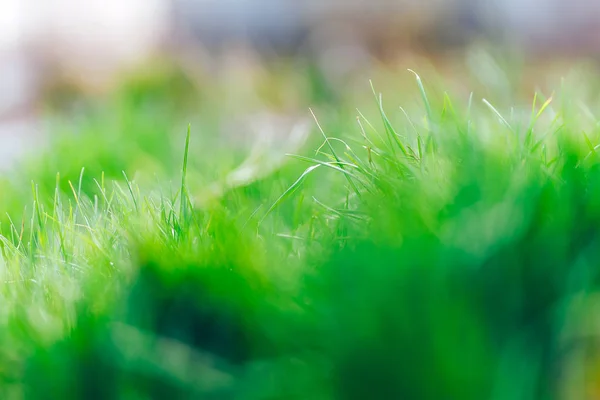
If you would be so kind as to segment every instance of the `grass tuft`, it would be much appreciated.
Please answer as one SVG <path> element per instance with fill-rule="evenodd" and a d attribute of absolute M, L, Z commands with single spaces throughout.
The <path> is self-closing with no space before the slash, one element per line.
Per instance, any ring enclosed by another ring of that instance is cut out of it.
<path fill-rule="evenodd" d="M 589 108 L 580 119 L 563 91 L 546 98 L 537 94 L 526 106 L 457 96 L 442 90 L 439 97 L 412 71 L 417 81 L 417 110 L 402 102 L 386 113 L 379 93 L 358 112 L 339 101 L 337 111 L 323 107 L 312 113 L 322 138 L 313 155 L 297 148 L 273 158 L 248 157 L 229 148 L 197 146 L 188 123 L 183 153 L 153 129 L 155 112 L 162 102 L 144 97 L 142 88 L 122 94 L 116 127 L 131 136 L 83 134 L 76 145 L 87 151 L 66 153 L 63 162 L 48 154 L 22 171 L 39 171 L 22 184 L 6 182 L 6 217 L 0 226 L 0 339 L 7 345 L 0 349 L 0 398 L 31 399 L 48 398 L 305 399 L 548 399 L 593 398 L 598 382 L 592 378 L 598 354 L 594 342 L 600 280 L 600 169 L 596 155 L 600 134 Z M 92 118 L 100 127 L 112 126 L 98 116 Z M 104 151 L 119 142 L 113 158 Z"/>

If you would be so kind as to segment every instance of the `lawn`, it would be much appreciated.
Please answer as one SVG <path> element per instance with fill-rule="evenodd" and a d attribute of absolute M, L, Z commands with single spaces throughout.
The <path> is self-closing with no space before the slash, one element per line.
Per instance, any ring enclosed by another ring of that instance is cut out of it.
<path fill-rule="evenodd" d="M 1 178 L 0 295 L 0 393 L 6 399 L 577 399 L 599 396 L 596 304 L 600 282 L 600 129 L 594 113 L 598 103 L 593 73 L 577 70 L 563 80 L 547 81 L 551 89 L 518 93 L 517 78 L 505 74 L 506 86 L 498 85 L 501 69 L 481 69 L 471 91 L 464 83 L 427 72 L 399 70 L 373 71 L 373 80 L 339 89 L 328 86 L 311 71 L 278 70 L 245 92 L 241 82 L 205 82 L 198 91 L 179 73 L 135 77 L 102 102 L 88 103 L 51 121 L 54 135 L 48 149 L 34 153 Z M 295 116 L 268 136 L 256 138 L 241 109 L 251 118 L 260 107 Z"/>

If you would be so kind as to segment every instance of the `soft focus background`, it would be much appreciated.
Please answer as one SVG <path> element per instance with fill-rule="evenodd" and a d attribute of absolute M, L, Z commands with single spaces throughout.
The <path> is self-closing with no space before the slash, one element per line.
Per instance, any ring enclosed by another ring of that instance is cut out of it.
<path fill-rule="evenodd" d="M 5 399 L 473 399 L 597 399 L 600 392 L 597 313 L 600 289 L 600 144 L 600 1 L 575 0 L 0 0 L 0 343 L 0 398 Z"/>
<path fill-rule="evenodd" d="M 600 3 L 583 0 L 536 0 L 516 1 L 494 0 L 385 0 L 311 1 L 273 0 L 97 0 L 84 3 L 72 0 L 2 0 L 0 18 L 0 136 L 3 142 L 1 159 L 8 160 L 34 143 L 39 144 L 46 132 L 38 119 L 48 106 L 68 94 L 98 97 L 114 92 L 127 74 L 151 74 L 161 67 L 179 68 L 196 91 L 210 91 L 201 80 L 220 81 L 263 102 L 266 94 L 256 92 L 256 82 L 264 78 L 264 68 L 291 71 L 293 75 L 318 74 L 331 89 L 363 83 L 376 75 L 375 69 L 400 70 L 402 66 L 414 68 L 434 62 L 439 72 L 450 70 L 455 80 L 468 75 L 468 60 L 476 64 L 485 81 L 486 69 L 494 68 L 494 62 L 475 50 L 477 46 L 494 49 L 528 64 L 535 64 L 532 86 L 544 84 L 544 74 L 556 60 L 582 58 L 595 59 L 600 49 Z M 288 111 L 304 113 L 311 103 L 294 89 L 275 90 Z M 243 114 L 256 105 L 240 101 L 235 114 Z M 215 103 L 229 100 L 214 98 Z"/>

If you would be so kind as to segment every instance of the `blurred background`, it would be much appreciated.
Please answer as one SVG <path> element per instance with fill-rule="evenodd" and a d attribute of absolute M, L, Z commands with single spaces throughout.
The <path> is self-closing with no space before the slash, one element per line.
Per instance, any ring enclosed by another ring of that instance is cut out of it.
<path fill-rule="evenodd" d="M 424 60 L 435 65 L 438 71 L 451 70 L 455 80 L 459 79 L 465 65 L 453 67 L 453 57 L 470 63 L 475 56 L 480 70 L 487 60 L 473 48 L 497 49 L 528 65 L 548 65 L 549 60 L 584 58 L 593 63 L 600 51 L 600 2 L 581 0 L 369 0 L 91 0 L 84 3 L 74 0 L 1 0 L 0 8 L 0 163 L 4 164 L 21 151 L 43 142 L 44 130 L 37 117 L 56 104 L 62 113 L 76 95 L 85 98 L 97 98 L 112 92 L 123 83 L 123 77 L 148 73 L 166 65 L 175 66 L 195 90 L 208 90 L 203 84 L 217 79 L 240 93 L 251 93 L 257 79 L 265 79 L 265 64 L 281 72 L 286 64 L 297 75 L 312 73 L 320 79 L 319 87 L 347 87 L 353 81 L 365 82 L 375 76 L 374 67 L 400 71 L 399 66 L 415 68 Z M 303 113 L 316 99 L 290 92 L 305 90 L 302 84 L 279 90 L 286 113 Z M 258 110 L 243 109 L 248 103 L 244 100 L 235 105 L 240 114 Z M 533 77 L 539 79 L 539 68 L 533 66 Z"/>

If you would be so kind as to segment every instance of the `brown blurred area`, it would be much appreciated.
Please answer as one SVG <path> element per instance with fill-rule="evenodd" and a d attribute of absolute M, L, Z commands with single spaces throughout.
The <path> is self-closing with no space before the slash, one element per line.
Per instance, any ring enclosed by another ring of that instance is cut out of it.
<path fill-rule="evenodd" d="M 600 49 L 600 2 L 552 0 L 317 0 L 151 0 L 92 0 L 84 2 L 73 0 L 1 0 L 0 11 L 0 114 L 3 118 L 23 111 L 41 87 L 54 80 L 63 80 L 90 92 L 105 90 L 120 72 L 142 64 L 150 57 L 180 57 L 189 59 L 198 54 L 211 61 L 240 46 L 256 50 L 263 57 L 282 57 L 299 56 L 334 59 L 339 64 L 359 63 L 370 57 L 390 61 L 409 53 L 423 53 L 435 57 L 458 49 L 480 39 L 520 49 L 529 55 L 574 56 L 596 54 Z"/>

